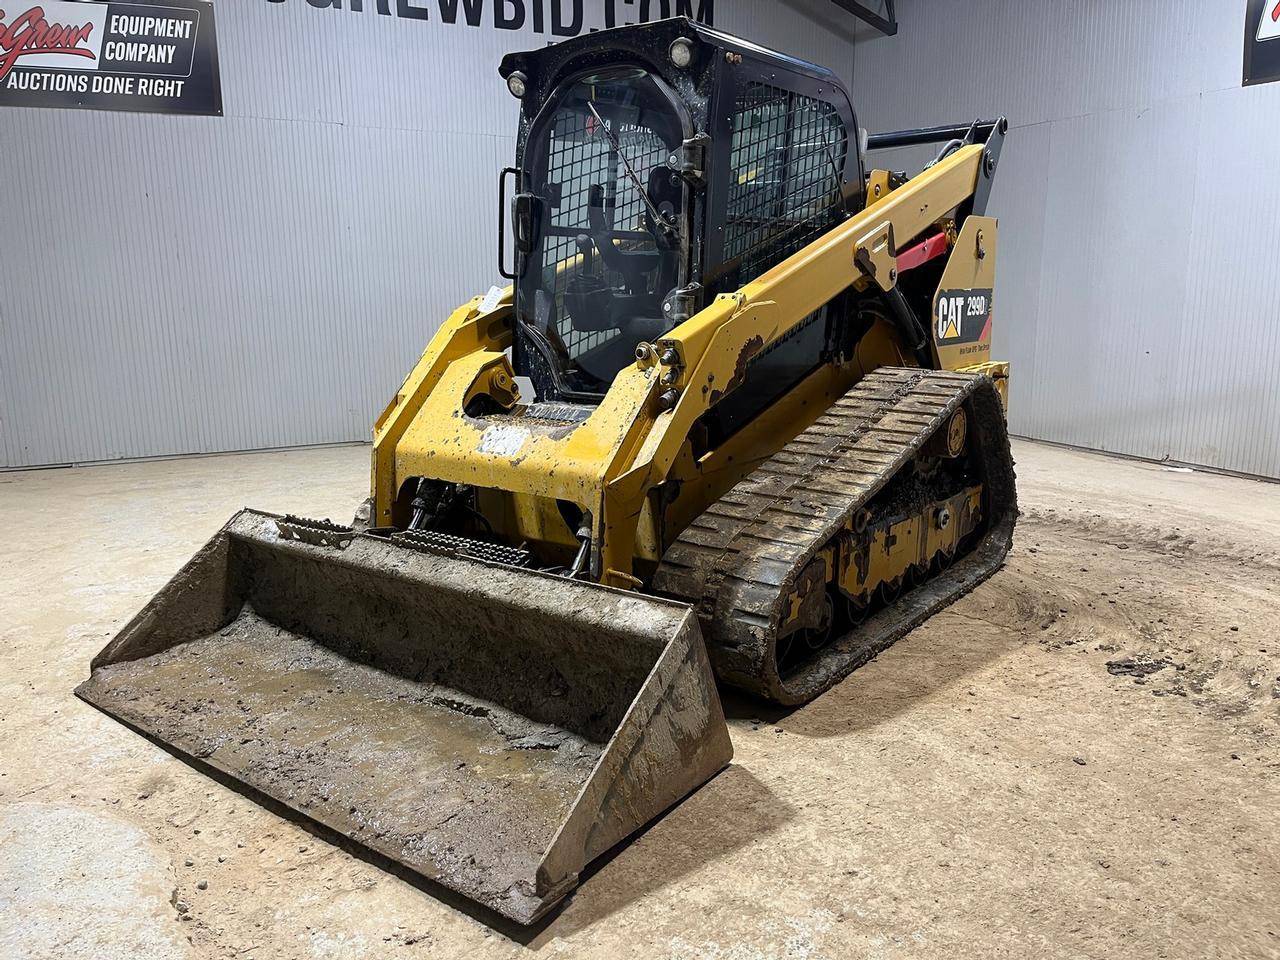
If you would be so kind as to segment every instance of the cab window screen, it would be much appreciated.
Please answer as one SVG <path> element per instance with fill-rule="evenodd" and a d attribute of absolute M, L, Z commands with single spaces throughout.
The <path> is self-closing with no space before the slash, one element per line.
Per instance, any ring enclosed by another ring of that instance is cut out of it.
<path fill-rule="evenodd" d="M 762 83 L 746 84 L 735 103 L 724 253 L 725 262 L 741 259 L 734 275 L 739 287 L 820 236 L 840 219 L 842 179 L 848 145 L 843 123 L 832 104 Z"/>
<path fill-rule="evenodd" d="M 643 228 L 644 202 L 633 182 L 621 172 L 619 157 L 612 152 L 608 141 L 597 132 L 595 117 L 569 106 L 556 119 L 549 144 L 548 180 L 560 185 L 561 197 L 559 205 L 552 209 L 547 251 L 544 261 L 544 289 L 553 290 L 558 314 L 562 319 L 559 330 L 570 357 L 576 359 L 617 334 L 616 330 L 587 331 L 575 329 L 563 297 L 567 282 L 581 271 L 581 258 L 574 238 L 589 230 L 588 197 L 592 184 L 605 184 L 615 205 L 613 216 L 620 237 L 634 249 L 654 249 L 653 241 Z M 646 184 L 655 166 L 664 164 L 670 150 L 655 130 L 635 122 L 618 122 L 609 117 L 613 131 L 636 172 Z M 594 258 L 591 269 L 608 283 L 619 287 L 625 279 L 616 272 L 609 270 L 599 258 Z"/>
<path fill-rule="evenodd" d="M 621 66 L 575 80 L 558 93 L 552 113 L 531 135 L 526 150 L 531 162 L 531 185 L 541 212 L 538 236 L 521 277 L 517 304 L 523 320 L 546 343 L 544 351 L 566 390 L 599 396 L 620 370 L 634 362 L 636 343 L 653 339 L 669 328 L 662 306 L 665 295 L 681 284 L 685 269 L 685 184 L 666 161 L 682 141 L 684 126 L 672 95 L 644 69 Z"/>

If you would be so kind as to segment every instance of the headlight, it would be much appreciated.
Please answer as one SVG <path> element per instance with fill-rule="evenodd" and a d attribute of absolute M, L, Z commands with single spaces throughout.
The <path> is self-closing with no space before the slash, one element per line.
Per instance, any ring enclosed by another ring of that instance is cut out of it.
<path fill-rule="evenodd" d="M 507 85 L 511 94 L 518 99 L 523 98 L 527 91 L 527 77 L 523 72 L 515 71 L 507 77 Z"/>
<path fill-rule="evenodd" d="M 693 48 L 690 40 L 680 37 L 672 42 L 669 49 L 669 57 L 672 63 L 679 69 L 687 68 L 693 60 Z"/>

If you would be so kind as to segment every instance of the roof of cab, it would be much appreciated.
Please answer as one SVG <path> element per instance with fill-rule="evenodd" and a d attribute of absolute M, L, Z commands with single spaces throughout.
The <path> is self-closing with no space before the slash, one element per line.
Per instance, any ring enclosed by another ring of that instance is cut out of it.
<path fill-rule="evenodd" d="M 835 83 L 842 83 L 830 69 L 716 29 L 686 17 L 675 17 L 648 23 L 627 25 L 581 34 L 541 48 L 507 54 L 500 63 L 499 72 L 504 79 L 517 70 L 529 73 L 546 64 L 562 64 L 582 54 L 617 48 L 648 48 L 651 53 L 659 52 L 664 54 L 670 43 L 679 37 L 686 37 L 712 47 L 748 56 L 755 60 L 774 63 L 785 69 Z"/>

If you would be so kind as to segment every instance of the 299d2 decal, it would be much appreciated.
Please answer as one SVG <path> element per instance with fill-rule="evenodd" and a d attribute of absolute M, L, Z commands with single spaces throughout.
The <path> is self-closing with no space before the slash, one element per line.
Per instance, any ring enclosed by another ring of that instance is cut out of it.
<path fill-rule="evenodd" d="M 973 343 L 986 339 L 989 333 L 992 315 L 992 289 L 964 289 L 960 290 L 941 290 L 937 297 L 935 312 L 935 330 L 936 340 L 939 345 L 949 345 Z"/>

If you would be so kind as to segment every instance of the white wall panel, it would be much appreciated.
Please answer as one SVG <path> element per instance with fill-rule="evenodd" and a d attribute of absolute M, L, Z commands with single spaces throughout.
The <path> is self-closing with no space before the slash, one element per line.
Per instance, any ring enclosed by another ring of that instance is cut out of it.
<path fill-rule="evenodd" d="M 1154 106 L 1139 113 L 1125 109 L 1073 118 L 1052 125 L 1053 144 L 1048 171 L 1039 291 L 1030 291 L 1041 300 L 1035 323 L 1034 382 L 1060 384 L 1062 389 L 1034 390 L 1028 408 L 1017 415 L 1015 426 L 1031 433 L 1089 447 L 1159 457 L 1167 452 L 1166 400 L 1177 391 L 1173 376 L 1181 335 L 1188 239 L 1185 222 L 1195 183 L 1194 145 L 1197 139 L 1198 102 L 1184 99 Z M 1020 325 L 1023 316 L 1002 310 L 1002 324 Z M 1183 144 L 1187 153 L 1169 149 L 1171 144 Z M 1183 222 L 1180 230 L 1160 227 Z M 1080 170 L 1098 172 L 1082 179 Z"/>
<path fill-rule="evenodd" d="M 508 160 L 508 143 L 488 135 L 393 131 L 227 117 L 220 126 L 184 118 L 166 118 L 167 130 L 148 122 L 146 149 L 136 147 L 145 117 L 63 112 L 51 118 L 23 111 L 0 137 L 6 156 L 9 136 L 24 139 L 25 175 L 59 185 L 39 210 L 28 210 L 17 231 L 0 231 L 6 290 L 0 352 L 12 419 L 4 419 L 8 466 L 364 439 L 375 416 L 447 311 L 489 282 L 493 259 L 493 189 L 478 197 L 441 176 L 418 176 L 423 169 L 495 170 Z M 100 157 L 125 155 L 136 153 L 128 176 L 111 178 Z"/>
<path fill-rule="evenodd" d="M 0 468 L 367 439 L 373 421 L 449 310 L 495 282 L 496 177 L 513 158 L 518 108 L 495 71 L 503 53 L 549 42 L 548 34 L 494 30 L 490 2 L 481 27 L 410 21 L 347 10 L 317 10 L 302 1 L 224 0 L 216 5 L 225 118 L 193 118 L 80 111 L 0 109 L 0 148 L 8 196 L 0 257 Z M 852 75 L 853 21 L 827 0 L 714 0 L 715 24 Z M 588 0 L 590 23 L 602 24 L 603 1 Z M 620 20 L 635 20 L 638 5 L 618 2 Z"/>
<path fill-rule="evenodd" d="M 892 40 L 861 32 L 855 58 L 855 87 L 864 126 L 884 130 L 1005 114 L 1011 122 L 989 208 L 1001 221 L 994 348 L 1013 363 L 1010 421 L 1017 433 L 1104 450 L 1280 477 L 1280 325 L 1273 321 L 1280 292 L 1280 191 L 1268 174 L 1280 153 L 1280 85 L 1240 88 L 1243 4 L 1207 4 L 1193 0 L 1081 0 L 899 0 L 900 34 Z M 894 161 L 919 169 L 920 152 L 901 151 Z"/>
<path fill-rule="evenodd" d="M 1280 477 L 1280 185 L 1277 181 L 1280 136 L 1274 119 L 1280 117 L 1280 84 L 1220 90 L 1203 97 L 1189 257 L 1182 342 L 1174 378 L 1176 400 L 1170 404 L 1170 440 L 1190 461 L 1223 465 L 1254 474 Z"/>

